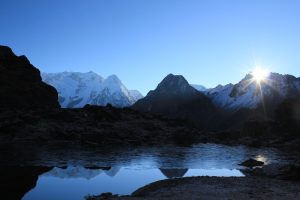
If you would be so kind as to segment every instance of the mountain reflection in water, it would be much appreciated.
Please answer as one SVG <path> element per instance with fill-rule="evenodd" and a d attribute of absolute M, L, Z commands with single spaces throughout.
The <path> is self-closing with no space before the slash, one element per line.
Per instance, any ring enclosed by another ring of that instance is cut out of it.
<path fill-rule="evenodd" d="M 168 178 L 173 178 L 193 176 L 244 176 L 239 170 L 238 164 L 251 157 L 264 159 L 267 164 L 275 162 L 282 161 L 283 156 L 271 149 L 261 149 L 249 148 L 241 146 L 232 147 L 223 145 L 209 144 L 201 144 L 190 147 L 177 147 L 145 148 L 129 150 L 105 151 L 100 149 L 74 151 L 72 150 L 55 152 L 51 151 L 41 151 L 36 153 L 34 159 L 28 160 L 34 164 L 27 163 L 27 166 L 37 166 L 41 165 L 50 166 L 60 166 L 58 167 L 10 167 L 19 165 L 12 165 L 5 167 L 0 167 L 0 179 L 3 196 L 7 196 L 11 199 L 36 200 L 51 200 L 55 199 L 66 200 L 81 200 L 88 195 L 96 195 L 105 192 L 110 192 L 120 194 L 129 194 L 141 187 L 156 181 Z"/>
<path fill-rule="evenodd" d="M 55 167 L 51 170 L 39 176 L 36 187 L 30 191 L 24 196 L 23 200 L 36 200 L 40 199 L 47 200 L 53 199 L 70 200 L 82 199 L 89 194 L 96 195 L 105 192 L 110 192 L 120 194 L 130 194 L 140 187 L 158 180 L 162 180 L 168 178 L 177 178 L 187 176 L 203 176 L 207 175 L 212 176 L 244 176 L 239 170 L 235 169 L 185 169 L 187 168 L 181 169 L 137 169 L 125 167 L 124 168 L 116 167 L 112 167 L 109 169 L 90 169 L 80 166 L 76 167 L 74 166 L 70 166 L 66 168 L 59 168 Z"/>
<path fill-rule="evenodd" d="M 166 178 L 179 178 L 184 176 L 188 170 L 189 169 L 159 169 Z"/>

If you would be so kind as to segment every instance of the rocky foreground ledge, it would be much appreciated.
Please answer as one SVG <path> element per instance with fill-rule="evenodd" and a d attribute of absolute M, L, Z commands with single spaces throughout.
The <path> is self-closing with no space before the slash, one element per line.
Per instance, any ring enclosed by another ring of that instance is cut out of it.
<path fill-rule="evenodd" d="M 106 199 L 115 200 L 138 200 L 171 199 L 175 200 L 184 199 L 207 200 L 216 199 L 288 199 L 299 199 L 300 195 L 300 164 L 272 164 L 259 168 L 245 168 L 242 172 L 247 176 L 243 177 L 192 177 L 169 179 L 155 182 L 138 189 L 129 196 L 124 196 L 114 195 L 110 193 L 104 193 L 98 196 L 90 196 L 85 199 L 90 200 L 102 200 Z"/>
<path fill-rule="evenodd" d="M 300 182 L 293 182 L 262 177 L 190 177 L 188 178 L 172 179 L 155 182 L 141 188 L 134 192 L 129 196 L 122 196 L 112 195 L 108 193 L 107 194 L 103 194 L 97 197 L 88 197 L 87 200 L 102 200 L 106 199 L 115 200 L 144 200 L 171 199 L 175 200 L 190 199 L 200 200 L 203 199 L 207 200 L 218 199 L 290 199 L 288 200 L 299 199 L 300 195 Z"/>

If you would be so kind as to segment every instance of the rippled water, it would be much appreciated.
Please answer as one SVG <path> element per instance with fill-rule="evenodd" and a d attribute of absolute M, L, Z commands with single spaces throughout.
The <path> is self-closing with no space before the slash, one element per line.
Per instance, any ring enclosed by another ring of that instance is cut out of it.
<path fill-rule="evenodd" d="M 128 194 L 145 185 L 155 181 L 169 178 L 195 176 L 243 176 L 241 168 L 238 164 L 247 159 L 252 158 L 263 161 L 267 164 L 277 162 L 282 162 L 284 159 L 280 153 L 272 149 L 262 149 L 248 148 L 241 146 L 232 147 L 223 145 L 209 144 L 202 144 L 189 147 L 172 147 L 168 146 L 159 148 L 151 148 L 121 149 L 109 152 L 100 149 L 91 151 L 65 152 L 61 152 L 59 159 L 56 154 L 51 156 L 47 153 L 47 159 L 44 158 L 42 152 L 36 159 L 42 164 L 55 166 L 44 171 L 38 177 L 35 185 L 24 195 L 23 200 L 51 200 L 55 199 L 66 200 L 75 200 L 84 199 L 85 196 L 99 194 L 105 192 L 110 192 L 120 194 Z"/>

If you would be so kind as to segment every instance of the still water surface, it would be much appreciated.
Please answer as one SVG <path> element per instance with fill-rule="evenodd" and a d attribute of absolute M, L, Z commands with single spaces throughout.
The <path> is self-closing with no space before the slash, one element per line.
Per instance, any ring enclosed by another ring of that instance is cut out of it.
<path fill-rule="evenodd" d="M 96 195 L 105 192 L 111 192 L 115 194 L 130 194 L 137 189 L 147 184 L 160 180 L 178 177 L 201 176 L 244 176 L 240 170 L 241 168 L 238 164 L 247 159 L 252 158 L 263 161 L 267 164 L 281 161 L 282 157 L 279 153 L 271 149 L 261 149 L 249 148 L 241 146 L 232 147 L 223 145 L 209 144 L 202 144 L 189 147 L 180 147 L 176 148 L 172 147 L 142 149 L 127 152 L 122 151 L 117 154 L 111 153 L 93 155 L 91 160 L 87 161 L 94 167 L 84 167 L 86 163 L 79 160 L 65 160 L 66 167 L 55 167 L 39 176 L 35 187 L 33 188 L 24 195 L 23 200 L 51 200 L 55 199 L 66 200 L 81 200 L 88 195 Z M 98 168 L 94 166 L 100 166 L 104 168 Z"/>

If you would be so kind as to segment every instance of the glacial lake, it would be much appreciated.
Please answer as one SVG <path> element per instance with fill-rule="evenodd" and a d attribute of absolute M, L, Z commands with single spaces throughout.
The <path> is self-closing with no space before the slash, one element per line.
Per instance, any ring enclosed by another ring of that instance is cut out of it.
<path fill-rule="evenodd" d="M 199 176 L 245 176 L 240 170 L 244 168 L 238 165 L 238 164 L 250 158 L 254 158 L 268 164 L 284 161 L 284 155 L 273 149 L 264 149 L 250 148 L 242 146 L 231 146 L 212 144 L 201 144 L 188 147 L 177 147 L 169 146 L 158 148 L 140 148 L 120 150 L 115 152 L 111 152 L 96 150 L 92 152 L 86 151 L 75 154 L 72 152 L 66 152 L 58 159 L 54 156 L 49 156 L 49 160 L 45 159 L 41 159 L 40 164 L 52 165 L 48 169 L 36 175 L 36 181 L 23 196 L 22 200 L 51 200 L 55 199 L 66 200 L 82 200 L 88 195 L 97 195 L 106 192 L 124 195 L 130 194 L 139 188 L 153 182 L 169 178 Z M 57 167 L 54 163 L 58 163 Z"/>

